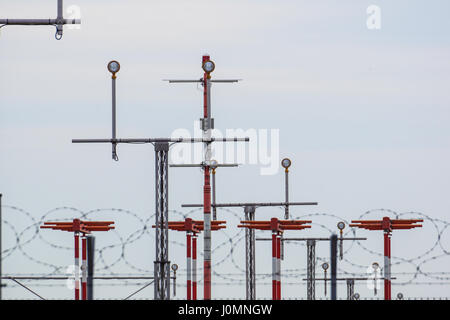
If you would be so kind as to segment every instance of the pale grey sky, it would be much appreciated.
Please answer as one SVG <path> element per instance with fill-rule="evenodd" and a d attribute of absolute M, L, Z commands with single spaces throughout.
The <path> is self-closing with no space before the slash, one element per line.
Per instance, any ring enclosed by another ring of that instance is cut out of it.
<path fill-rule="evenodd" d="M 319 207 L 291 209 L 294 216 L 318 213 L 333 214 L 348 220 L 355 219 L 370 209 L 385 208 L 399 212 L 417 211 L 449 222 L 450 154 L 450 94 L 448 87 L 450 76 L 450 27 L 447 15 L 450 5 L 448 1 L 357 0 L 333 1 L 255 1 L 106 1 L 66 0 L 64 6 L 79 5 L 83 22 L 80 30 L 65 30 L 63 41 L 54 40 L 54 28 L 6 26 L 0 30 L 0 190 L 4 195 L 4 204 L 26 209 L 37 220 L 51 208 L 66 206 L 88 211 L 97 208 L 121 208 L 131 210 L 145 221 L 154 211 L 154 157 L 152 146 L 119 145 L 119 162 L 112 161 L 110 145 L 72 145 L 71 138 L 110 138 L 110 76 L 106 70 L 107 62 L 116 58 L 122 65 L 118 81 L 118 137 L 145 137 L 168 136 L 176 129 L 184 128 L 192 132 L 195 121 L 202 116 L 202 92 L 194 85 L 171 85 L 161 80 L 169 78 L 201 78 L 201 55 L 208 52 L 217 65 L 213 77 L 244 79 L 238 84 L 218 84 L 213 87 L 212 104 L 216 127 L 223 131 L 237 128 L 280 129 L 280 158 L 289 156 L 293 162 L 291 173 L 291 199 L 298 201 L 319 201 Z M 218 170 L 218 201 L 278 201 L 283 199 L 283 174 L 261 175 L 259 165 L 245 165 L 239 168 Z M 170 208 L 181 211 L 180 204 L 202 201 L 202 175 L 197 169 L 171 169 L 170 174 Z M 416 256 L 434 246 L 438 234 L 431 222 L 426 222 L 423 229 L 394 233 L 392 255 L 403 258 Z M 0 0 L 0 18 L 49 18 L 56 14 L 56 1 Z M 92 216 L 117 220 L 117 233 L 98 235 L 99 246 L 117 245 L 119 236 L 125 239 L 141 226 L 134 218 L 112 211 Z M 32 258 L 63 266 L 72 263 L 72 252 L 49 247 L 43 240 L 34 240 L 23 249 Z M 235 245 L 233 259 L 227 258 L 229 246 L 220 247 L 213 256 L 213 264 L 225 259 L 216 271 L 242 280 L 244 276 L 237 266 L 244 267 L 243 241 Z M 138 266 L 152 271 L 154 245 L 146 234 L 126 250 L 127 258 Z M 18 250 L 4 261 L 5 273 L 48 272 L 52 270 L 32 261 Z M 400 291 L 406 296 L 446 296 L 449 285 L 413 285 L 392 288 L 394 294 Z M 305 248 L 289 244 L 282 267 L 285 271 L 305 267 Z M 217 285 L 213 290 L 213 298 L 244 297 L 245 291 L 242 283 L 238 285 Z M 370 4 L 381 7 L 381 30 L 368 30 L 366 9 Z M 270 273 L 268 244 L 258 243 L 257 273 Z M 353 247 L 346 258 L 366 266 L 380 258 Z M 99 298 L 118 298 L 126 295 L 133 287 L 101 287 L 98 291 Z M 357 232 L 370 238 L 365 245 L 373 251 L 382 252 L 382 233 Z M 72 292 L 64 288 L 35 287 L 48 297 L 72 298 Z M 55 243 L 71 246 L 71 235 L 41 231 L 41 235 Z M 19 232 L 28 225 L 15 210 L 4 209 L 4 219 L 17 225 Z M 172 244 L 169 258 L 183 268 L 185 264 L 183 246 Z M 436 272 L 448 270 L 449 258 L 445 256 L 424 266 L 425 270 Z M 283 288 L 283 297 L 305 297 L 305 285 L 290 285 Z M 33 298 L 21 288 L 4 289 L 4 297 Z M 236 227 L 237 218 L 231 217 L 226 234 L 236 240 L 242 235 Z M 4 226 L 4 250 L 15 242 L 10 226 Z M 313 216 L 314 221 L 334 230 L 337 220 Z M 415 272 L 415 265 L 404 263 L 393 267 L 393 272 Z M 116 273 L 138 272 L 122 262 L 111 268 Z M 106 264 L 120 257 L 120 250 L 114 248 L 105 253 Z M 283 210 L 260 210 L 263 219 L 281 215 Z M 303 235 L 325 235 L 329 232 L 317 225 Z M 270 298 L 270 285 L 260 285 L 257 296 Z M 48 217 L 71 218 L 74 212 L 61 210 Z M 363 270 L 345 262 L 339 266 L 348 273 Z M 445 253 L 438 244 L 430 254 L 417 262 Z M 328 259 L 328 246 L 320 245 L 317 257 Z M 356 290 L 366 297 L 371 297 L 371 291 L 359 284 Z M 449 245 L 448 227 L 442 232 L 441 243 Z M 224 233 L 215 238 L 215 245 L 228 241 Z M 146 289 L 138 297 L 153 297 L 153 289 Z M 174 241 L 184 242 L 182 234 L 171 234 Z M 438 281 L 422 277 L 417 282 Z M 181 297 L 186 293 L 180 286 L 177 291 Z M 345 298 L 345 285 L 338 290 Z M 213 276 L 217 282 L 224 283 L 225 279 Z M 322 286 L 318 285 L 316 291 L 322 295 Z"/>

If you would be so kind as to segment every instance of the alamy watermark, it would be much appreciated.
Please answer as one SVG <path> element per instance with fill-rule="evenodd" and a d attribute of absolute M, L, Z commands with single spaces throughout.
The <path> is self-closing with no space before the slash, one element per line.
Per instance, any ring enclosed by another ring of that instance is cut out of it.
<path fill-rule="evenodd" d="M 81 9 L 79 6 L 75 5 L 70 5 L 66 10 L 66 14 L 65 19 L 71 19 L 69 20 L 76 19 L 81 19 Z M 76 29 L 77 30 L 81 29 L 81 25 L 79 24 L 69 24 L 65 27 L 67 27 L 67 29 L 72 30 Z"/>
<path fill-rule="evenodd" d="M 260 165 L 260 175 L 275 175 L 278 171 L 280 166 L 279 137 L 279 129 L 259 129 L 251 128 L 246 130 L 242 129 L 226 129 L 224 133 L 217 129 L 212 129 L 212 137 L 219 139 L 222 138 L 249 138 L 249 142 L 216 142 L 212 143 L 212 159 L 216 160 L 219 164 L 230 163 Z M 181 143 L 171 147 L 170 160 L 172 164 L 199 164 L 203 162 L 204 149 L 204 143 Z M 203 132 L 200 128 L 200 122 L 195 120 L 193 136 L 188 129 L 182 128 L 177 129 L 172 132 L 171 138 L 202 138 Z"/>
<path fill-rule="evenodd" d="M 379 6 L 375 5 L 371 5 L 367 7 L 366 12 L 368 16 L 366 21 L 366 25 L 369 30 L 380 30 L 381 28 L 381 9 Z"/>

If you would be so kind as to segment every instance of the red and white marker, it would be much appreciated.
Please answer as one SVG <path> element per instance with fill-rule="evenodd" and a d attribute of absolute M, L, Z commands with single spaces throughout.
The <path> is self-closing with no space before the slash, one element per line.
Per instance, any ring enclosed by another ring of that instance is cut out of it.
<path fill-rule="evenodd" d="M 193 300 L 197 300 L 197 236 L 195 232 L 192 239 L 192 265 L 193 263 L 192 270 L 192 298 Z"/>
<path fill-rule="evenodd" d="M 79 280 L 79 234 L 80 233 L 76 232 L 74 234 L 75 246 L 74 244 L 75 250 L 75 271 L 74 269 L 75 277 L 75 300 L 79 300 L 80 296 Z"/>
<path fill-rule="evenodd" d="M 186 232 L 187 242 L 187 300 L 191 300 L 191 235 L 189 231 Z"/>
<path fill-rule="evenodd" d="M 82 240 L 82 276 L 81 278 L 82 300 L 87 300 L 87 239 L 85 235 L 83 233 Z"/>

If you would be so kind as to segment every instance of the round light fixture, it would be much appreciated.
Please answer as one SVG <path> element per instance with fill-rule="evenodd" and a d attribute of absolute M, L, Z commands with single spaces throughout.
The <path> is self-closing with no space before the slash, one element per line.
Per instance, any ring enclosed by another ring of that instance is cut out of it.
<path fill-rule="evenodd" d="M 375 261 L 372 265 L 372 268 L 376 270 L 377 269 L 379 268 L 379 264 L 376 262 Z"/>
<path fill-rule="evenodd" d="M 397 296 L 398 299 L 401 300 L 403 299 L 403 294 L 402 293 L 398 293 Z"/>
<path fill-rule="evenodd" d="M 329 264 L 326 262 L 325 261 L 322 265 L 322 267 L 325 271 L 329 268 Z"/>
<path fill-rule="evenodd" d="M 210 164 L 211 169 L 216 169 L 218 166 L 218 162 L 216 160 L 212 160 L 211 159 Z"/>
<path fill-rule="evenodd" d="M 176 272 L 178 269 L 178 265 L 176 264 L 172 264 L 172 266 L 171 267 L 174 272 Z"/>
<path fill-rule="evenodd" d="M 114 76 L 118 71 L 119 73 L 120 67 L 120 66 L 119 62 L 118 62 L 114 60 L 108 63 L 108 68 L 109 72 L 111 72 Z"/>
<path fill-rule="evenodd" d="M 345 223 L 341 221 L 341 222 L 338 223 L 337 226 L 339 230 L 343 230 L 345 227 Z"/>
<path fill-rule="evenodd" d="M 215 67 L 215 65 L 213 61 L 209 60 L 205 62 L 204 63 L 202 67 L 203 69 L 206 73 L 210 73 L 214 71 Z"/>
<path fill-rule="evenodd" d="M 291 160 L 288 158 L 284 158 L 281 162 L 282 167 L 286 169 L 288 169 L 291 165 Z"/>

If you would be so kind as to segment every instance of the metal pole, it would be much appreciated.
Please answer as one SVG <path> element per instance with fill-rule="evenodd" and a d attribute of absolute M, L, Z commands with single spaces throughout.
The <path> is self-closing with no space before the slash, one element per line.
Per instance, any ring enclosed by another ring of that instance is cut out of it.
<path fill-rule="evenodd" d="M 331 273 L 331 300 L 336 300 L 337 298 L 337 279 L 336 281 L 337 275 L 337 235 L 333 234 L 330 239 L 330 251 Z"/>
<path fill-rule="evenodd" d="M 277 300 L 281 300 L 281 258 L 280 254 L 281 250 L 281 235 L 279 232 L 277 235 Z"/>
<path fill-rule="evenodd" d="M 217 219 L 217 208 L 215 207 L 216 201 L 216 185 L 215 180 L 216 170 L 214 167 L 212 170 L 212 201 L 213 207 L 212 205 L 213 215 L 213 220 L 216 221 Z"/>
<path fill-rule="evenodd" d="M 289 218 L 289 181 L 288 183 L 289 171 L 287 167 L 285 170 L 285 200 L 286 204 L 285 209 L 285 219 L 288 220 Z"/>
<path fill-rule="evenodd" d="M 82 238 L 82 276 L 81 280 L 82 284 L 81 286 L 82 296 L 82 300 L 87 300 L 87 262 L 86 264 L 87 256 L 87 240 L 85 235 L 83 233 Z"/>
<path fill-rule="evenodd" d="M 57 35 L 61 37 L 62 37 L 63 33 L 64 18 L 63 17 L 63 0 L 58 0 L 57 5 L 57 26 L 56 24 L 57 31 Z"/>
<path fill-rule="evenodd" d="M 353 300 L 354 298 L 354 279 L 347 279 L 347 300 Z"/>
<path fill-rule="evenodd" d="M 155 192 L 156 213 L 155 216 L 155 232 L 156 258 L 154 262 L 154 277 L 155 281 L 154 288 L 154 300 L 166 300 L 170 299 L 170 261 L 168 261 L 168 159 L 169 143 L 155 143 Z"/>
<path fill-rule="evenodd" d="M 112 139 L 116 141 L 116 76 L 117 75 L 113 74 L 112 79 Z M 116 143 L 112 143 L 112 157 L 114 160 L 118 160 L 117 155 L 116 148 L 117 144 Z"/>
<path fill-rule="evenodd" d="M 2 279 L 2 271 L 3 273 L 2 264 L 2 195 L 0 192 L 0 300 L 2 300 L 2 286 L 3 288 Z"/>
<path fill-rule="evenodd" d="M 246 234 L 246 300 L 255 300 L 256 298 L 255 270 L 255 229 L 246 228 L 245 232 Z M 255 207 L 251 206 L 244 207 L 245 219 L 253 221 L 255 218 Z"/>
<path fill-rule="evenodd" d="M 384 292 L 385 300 L 391 300 L 391 270 L 390 255 L 391 257 L 390 249 L 391 245 L 390 243 L 390 239 L 391 235 L 389 231 L 384 231 Z"/>
<path fill-rule="evenodd" d="M 80 296 L 79 281 L 80 280 L 79 277 L 79 234 L 78 232 L 74 232 L 74 239 L 75 243 L 74 247 L 75 253 L 75 271 L 74 269 L 75 275 L 75 300 L 79 300 Z"/>
<path fill-rule="evenodd" d="M 58 19 L 62 19 L 63 17 L 63 0 L 58 0 L 57 9 L 57 17 Z"/>
<path fill-rule="evenodd" d="M 315 249 L 316 241 L 314 240 L 307 240 L 307 299 L 310 300 L 315 300 Z"/>
<path fill-rule="evenodd" d="M 276 275 L 277 269 L 277 260 L 276 262 L 277 250 L 276 232 L 274 229 L 272 232 L 272 300 L 277 300 L 277 279 Z"/>
<path fill-rule="evenodd" d="M 197 300 L 197 235 L 198 234 L 194 233 L 192 239 L 192 265 L 193 263 L 192 270 L 192 298 L 193 300 Z"/>
<path fill-rule="evenodd" d="M 87 237 L 87 299 L 90 300 L 94 300 L 94 290 L 93 281 L 94 275 L 95 253 L 95 237 L 91 235 Z"/>
<path fill-rule="evenodd" d="M 204 300 L 211 300 L 211 197 L 210 174 L 210 169 L 209 165 L 211 158 L 211 142 L 205 142 L 205 163 L 207 164 L 204 168 Z M 211 139 L 211 114 L 210 91 L 210 82 L 209 75 L 205 72 L 203 77 L 204 97 L 204 110 L 203 133 L 203 138 L 207 139 Z M 211 58 L 208 56 L 203 56 L 202 60 L 202 64 Z"/>
<path fill-rule="evenodd" d="M 187 288 L 187 300 L 191 300 L 191 250 L 192 252 L 191 243 L 191 236 L 190 231 L 186 231 L 187 243 Z"/>

